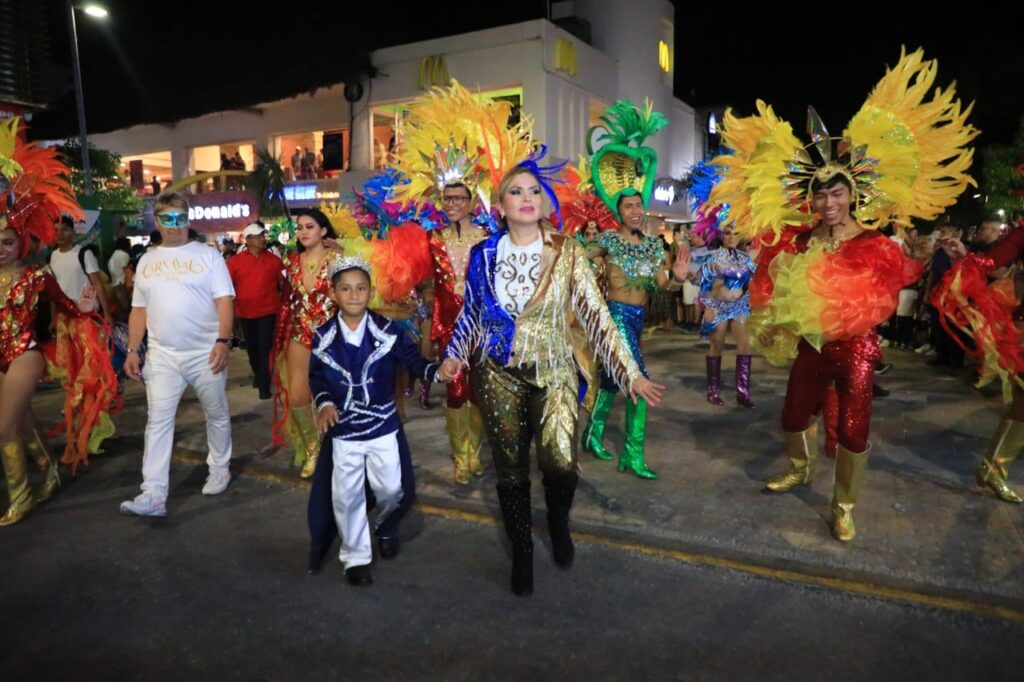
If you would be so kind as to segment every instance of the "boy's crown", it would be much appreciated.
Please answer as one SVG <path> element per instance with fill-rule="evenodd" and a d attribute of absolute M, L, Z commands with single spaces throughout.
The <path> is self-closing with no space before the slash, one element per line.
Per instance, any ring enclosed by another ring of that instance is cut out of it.
<path fill-rule="evenodd" d="M 329 278 L 333 278 L 337 273 L 354 268 L 359 269 L 366 273 L 368 277 L 372 277 L 371 270 L 371 265 L 365 259 L 352 256 L 346 256 L 334 260 L 329 264 L 327 273 Z"/>

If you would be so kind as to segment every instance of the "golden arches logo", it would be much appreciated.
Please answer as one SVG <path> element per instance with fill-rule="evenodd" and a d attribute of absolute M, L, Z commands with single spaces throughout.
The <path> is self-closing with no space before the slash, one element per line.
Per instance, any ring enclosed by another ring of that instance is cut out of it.
<path fill-rule="evenodd" d="M 658 47 L 658 56 L 659 66 L 664 73 L 669 73 L 671 68 L 669 46 L 664 40 L 660 40 Z"/>

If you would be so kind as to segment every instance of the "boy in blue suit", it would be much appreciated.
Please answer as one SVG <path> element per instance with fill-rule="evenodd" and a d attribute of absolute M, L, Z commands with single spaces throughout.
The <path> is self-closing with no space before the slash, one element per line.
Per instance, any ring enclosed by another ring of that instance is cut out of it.
<path fill-rule="evenodd" d="M 310 366 L 310 386 L 314 399 L 320 431 L 331 441 L 333 465 L 331 489 L 334 514 L 342 540 L 339 556 L 344 565 L 347 579 L 352 585 L 367 585 L 373 582 L 369 566 L 373 559 L 364 485 L 367 481 L 377 500 L 376 527 L 382 525 L 398 507 L 402 496 L 398 433 L 401 427 L 394 402 L 396 372 L 401 366 L 428 383 L 437 380 L 438 364 L 422 358 L 416 345 L 387 318 L 366 309 L 373 294 L 370 265 L 360 258 L 344 257 L 331 264 L 329 271 L 338 314 L 316 330 Z"/>

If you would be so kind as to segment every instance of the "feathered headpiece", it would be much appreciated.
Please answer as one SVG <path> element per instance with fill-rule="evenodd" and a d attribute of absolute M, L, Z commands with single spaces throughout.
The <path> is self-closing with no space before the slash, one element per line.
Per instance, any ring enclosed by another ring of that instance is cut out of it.
<path fill-rule="evenodd" d="M 645 139 L 667 125 L 668 121 L 661 113 L 653 111 L 653 104 L 647 99 L 642 112 L 629 100 L 619 100 L 605 110 L 600 119 L 603 125 L 591 128 L 587 136 L 587 151 L 591 156 L 592 180 L 597 195 L 618 216 L 617 203 L 620 196 L 640 195 L 646 209 L 655 179 L 657 164 L 657 155 L 653 149 L 642 145 Z M 606 131 L 596 141 L 608 141 L 594 153 L 591 140 L 594 131 L 602 128 Z"/>
<path fill-rule="evenodd" d="M 729 212 L 729 205 L 711 206 L 707 205 L 712 189 L 721 181 L 723 174 L 723 168 L 712 162 L 710 157 L 692 166 L 686 180 L 687 191 L 690 208 L 696 218 L 693 232 L 709 242 L 714 241 L 721 227 L 728 222 Z"/>
<path fill-rule="evenodd" d="M 715 158 L 715 163 L 725 167 L 724 178 L 711 193 L 710 205 L 729 204 L 739 232 L 744 237 L 770 236 L 773 244 L 788 227 L 814 223 L 810 186 L 843 174 L 854 189 L 852 208 L 862 226 L 873 230 L 892 223 L 899 229 L 910 225 L 913 218 L 934 219 L 975 181 L 967 174 L 974 152 L 965 146 L 980 133 L 966 121 L 973 105 L 963 109 L 953 86 L 936 89 L 930 101 L 924 101 L 937 76 L 937 62 L 924 60 L 922 49 L 909 54 L 902 48 L 899 63 L 881 79 L 839 139 L 831 137 L 813 108 L 809 109 L 808 134 L 812 143 L 804 145 L 793 133 L 789 124 L 777 118 L 766 103 L 757 101 L 758 114 L 739 119 L 727 111 L 721 136 L 734 155 Z"/>
<path fill-rule="evenodd" d="M 375 236 L 386 237 L 388 230 L 404 222 L 402 216 L 403 206 L 396 196 L 400 188 L 410 184 L 410 180 L 393 168 L 387 167 L 369 178 L 362 187 L 346 197 L 355 201 L 354 217 L 367 239 Z"/>
<path fill-rule="evenodd" d="M 589 225 L 593 225 L 600 231 L 618 229 L 618 224 L 614 215 L 605 203 L 594 194 L 588 162 L 582 157 L 577 166 L 568 165 L 563 172 L 563 182 L 553 188 L 561 204 L 562 232 L 571 236 L 586 230 Z"/>
<path fill-rule="evenodd" d="M 52 244 L 56 237 L 53 225 L 64 213 L 77 220 L 85 220 L 67 177 L 70 169 L 58 159 L 57 151 L 21 141 L 16 134 L 20 119 L 16 117 L 0 124 L 0 230 L 11 228 L 19 235 L 20 243 L 19 257 L 26 257 L 30 247 L 29 236 L 35 236 L 42 244 Z"/>
<path fill-rule="evenodd" d="M 531 120 L 523 114 L 518 124 L 510 125 L 512 106 L 508 101 L 497 101 L 471 92 L 454 80 L 449 87 L 433 89 L 425 99 L 413 105 L 400 125 L 400 145 L 395 157 L 396 166 L 410 181 L 396 188 L 396 200 L 421 202 L 433 193 L 439 195 L 445 186 L 464 183 L 477 196 L 488 212 L 500 181 L 507 171 L 530 157 L 532 150 L 530 138 Z"/>

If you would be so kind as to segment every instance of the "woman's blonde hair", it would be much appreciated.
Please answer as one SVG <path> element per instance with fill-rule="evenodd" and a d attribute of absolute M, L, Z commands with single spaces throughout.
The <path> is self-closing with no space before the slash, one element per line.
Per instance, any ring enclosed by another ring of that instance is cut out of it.
<path fill-rule="evenodd" d="M 499 205 L 502 202 L 514 178 L 521 174 L 529 174 L 541 185 L 541 178 L 534 172 L 528 168 L 520 166 L 516 166 L 506 173 L 499 183 L 497 192 Z M 541 226 L 546 229 L 554 229 L 554 227 L 547 217 L 540 217 L 538 221 Z M 549 200 L 542 194 L 542 207 Z M 507 221 L 503 216 L 502 221 L 507 229 Z"/>

